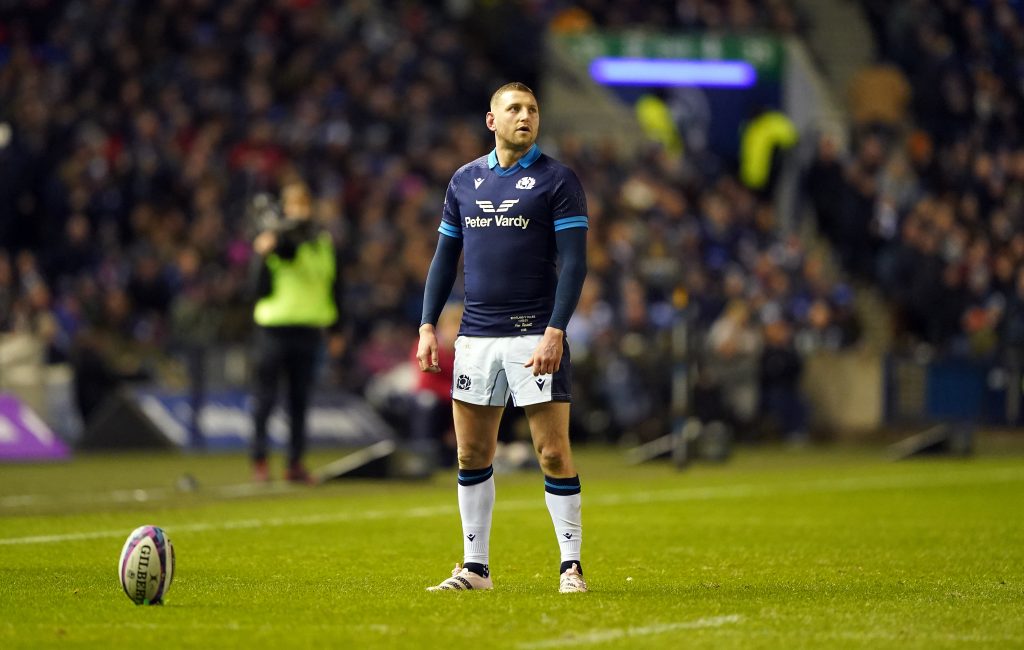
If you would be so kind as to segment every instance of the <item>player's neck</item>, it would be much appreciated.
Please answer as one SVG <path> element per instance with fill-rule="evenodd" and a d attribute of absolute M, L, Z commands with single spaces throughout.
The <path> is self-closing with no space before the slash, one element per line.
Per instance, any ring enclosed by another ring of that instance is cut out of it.
<path fill-rule="evenodd" d="M 506 145 L 504 147 L 501 143 L 496 143 L 495 150 L 499 166 L 503 169 L 508 169 L 526 155 L 532 149 L 533 144 L 523 149 L 515 148 L 511 148 Z"/>

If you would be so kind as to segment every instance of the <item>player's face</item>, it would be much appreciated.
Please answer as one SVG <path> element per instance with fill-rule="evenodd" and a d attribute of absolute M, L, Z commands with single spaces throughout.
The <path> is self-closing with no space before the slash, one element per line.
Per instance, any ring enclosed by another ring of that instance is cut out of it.
<path fill-rule="evenodd" d="M 499 143 L 512 149 L 521 150 L 529 149 L 537 139 L 540 121 L 539 108 L 536 99 L 531 93 L 515 90 L 511 90 L 503 93 L 498 97 L 487 116 L 487 126 L 494 132 Z"/>

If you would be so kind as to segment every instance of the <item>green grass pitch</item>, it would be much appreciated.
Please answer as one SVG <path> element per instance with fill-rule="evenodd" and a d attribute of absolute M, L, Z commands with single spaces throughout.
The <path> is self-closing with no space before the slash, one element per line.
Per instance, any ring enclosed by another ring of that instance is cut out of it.
<path fill-rule="evenodd" d="M 1019 440 L 1007 446 L 984 445 L 973 458 L 886 462 L 882 449 L 743 449 L 724 466 L 698 465 L 680 473 L 667 464 L 627 466 L 620 450 L 587 448 L 578 451 L 584 506 L 584 562 L 590 594 L 557 594 L 557 550 L 538 472 L 499 475 L 491 552 L 494 592 L 426 593 L 423 588 L 446 577 L 462 551 L 453 471 L 424 482 L 342 481 L 310 489 L 276 485 L 252 492 L 247 489 L 248 468 L 242 456 L 84 456 L 62 465 L 0 466 L 0 648 L 90 647 L 303 648 L 792 648 L 859 648 L 1024 647 L 1024 452 Z M 143 523 L 163 526 L 177 548 L 178 569 L 164 607 L 135 607 L 121 591 L 116 575 L 116 560 L 127 533 Z M 195 477 L 199 489 L 182 492 L 175 483 L 185 472 Z M 314 461 L 325 462 L 338 454 L 318 451 Z"/>

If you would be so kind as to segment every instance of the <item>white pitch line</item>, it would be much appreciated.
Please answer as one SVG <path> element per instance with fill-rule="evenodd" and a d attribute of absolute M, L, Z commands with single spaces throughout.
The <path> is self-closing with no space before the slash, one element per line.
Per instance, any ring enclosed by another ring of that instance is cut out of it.
<path fill-rule="evenodd" d="M 974 633 L 957 634 L 953 633 L 930 632 L 915 635 L 915 641 L 932 641 L 937 644 L 953 642 L 957 643 L 1002 644 L 1020 643 L 1024 638 L 1019 635 L 1004 635 L 1000 636 Z M 829 632 L 810 632 L 806 640 L 812 643 L 818 637 L 859 641 L 894 641 L 904 645 L 907 639 L 905 634 L 895 632 L 877 631 L 864 632 L 842 631 L 833 631 Z"/>
<path fill-rule="evenodd" d="M 822 494 L 879 490 L 912 489 L 977 485 L 1024 481 L 1024 469 L 1007 468 L 978 475 L 867 476 L 772 485 L 746 484 L 602 495 L 585 498 L 586 507 L 601 507 L 756 497 L 773 497 L 782 495 L 811 493 Z M 389 510 L 369 510 L 356 513 L 340 512 L 287 517 L 279 517 L 163 526 L 170 533 L 275 527 L 386 519 L 421 518 L 453 514 L 457 511 L 453 505 Z M 0 538 L 0 546 L 51 543 L 121 537 L 124 531 L 91 531 L 84 532 L 5 538 Z M 542 507 L 537 499 L 521 499 L 496 502 L 496 510 L 528 510 Z"/>
<path fill-rule="evenodd" d="M 124 531 L 89 531 L 91 532 L 72 533 L 49 535 L 39 535 L 15 538 L 6 538 L 0 539 L 0 545 L 21 545 L 42 544 L 72 541 L 78 541 L 120 537 L 124 535 Z"/>
<path fill-rule="evenodd" d="M 201 532 L 301 525 L 318 525 L 328 523 L 382 519 L 390 517 L 421 518 L 456 513 L 456 507 L 450 506 L 420 507 L 397 511 L 369 510 L 356 513 L 330 513 L 290 517 L 277 517 L 164 526 L 169 535 L 181 532 Z M 0 545 L 13 545 L 40 544 L 122 537 L 125 531 L 94 531 L 90 532 L 31 536 L 16 538 L 0 538 Z"/>
<path fill-rule="evenodd" d="M 109 503 L 134 503 L 172 499 L 180 496 L 182 492 L 165 488 L 151 488 L 147 489 L 127 489 L 88 493 L 77 493 L 58 497 L 51 495 L 16 495 L 0 497 L 0 508 L 17 508 L 32 505 L 102 504 Z M 302 489 L 282 482 L 267 484 L 246 483 L 231 485 L 214 486 L 204 491 L 222 498 L 229 499 L 284 494 Z"/>
<path fill-rule="evenodd" d="M 518 649 L 527 650 L 595 644 L 641 636 L 657 635 L 680 630 L 715 628 L 730 624 L 739 623 L 743 618 L 739 615 L 734 614 L 722 616 L 703 618 L 690 621 L 651 625 L 647 626 L 598 630 L 576 635 L 567 635 L 559 638 L 519 644 Z"/>
<path fill-rule="evenodd" d="M 603 505 L 613 505 L 668 501 L 681 501 L 768 496 L 804 491 L 841 492 L 881 489 L 901 489 L 1024 481 L 1024 467 L 993 470 L 982 476 L 976 474 L 946 475 L 937 480 L 934 475 L 864 476 L 820 480 L 777 485 L 746 484 L 665 490 L 653 493 L 636 493 L 598 497 Z M 154 502 L 177 498 L 182 493 L 166 488 L 115 490 L 96 493 L 81 493 L 56 497 L 52 495 L 15 495 L 0 497 L 0 508 L 23 508 L 30 505 L 87 503 L 92 505 L 110 503 Z M 232 499 L 298 493 L 304 489 L 282 482 L 265 485 L 250 483 L 211 486 L 197 492 L 225 499 Z M 588 503 L 597 503 L 591 498 Z"/>
<path fill-rule="evenodd" d="M 869 641 L 887 641 L 898 642 L 898 647 L 906 646 L 906 632 L 900 631 L 874 630 L 868 631 L 820 630 L 808 630 L 803 640 L 810 646 L 830 647 L 824 640 L 851 640 L 863 643 Z M 915 632 L 914 641 L 926 645 L 940 645 L 952 642 L 963 643 L 986 644 L 993 647 L 1004 647 L 1008 644 L 1020 644 L 1024 637 L 1020 635 L 994 635 L 979 633 L 969 633 L 961 634 L 936 631 Z M 743 635 L 765 638 L 791 637 L 790 632 L 764 628 L 747 628 L 741 631 Z M 777 640 L 773 645 L 781 647 L 783 643 Z"/>
<path fill-rule="evenodd" d="M 37 495 L 16 495 L 0 498 L 0 507 L 21 507 L 34 504 L 41 500 L 41 497 Z"/>

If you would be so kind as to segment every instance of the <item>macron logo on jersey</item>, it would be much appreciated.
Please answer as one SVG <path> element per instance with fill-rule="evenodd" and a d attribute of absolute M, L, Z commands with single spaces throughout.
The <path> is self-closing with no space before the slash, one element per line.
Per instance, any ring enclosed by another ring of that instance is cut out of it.
<path fill-rule="evenodd" d="M 477 200 L 476 203 L 484 213 L 505 213 L 514 205 L 519 202 L 519 199 L 506 199 L 500 203 L 500 205 L 496 208 L 494 207 L 492 202 L 487 200 Z"/>
<path fill-rule="evenodd" d="M 475 189 L 478 189 L 485 179 L 483 178 L 476 178 L 475 177 L 474 182 Z"/>

